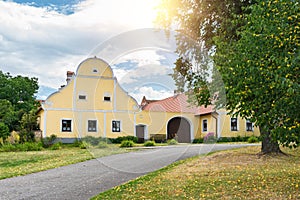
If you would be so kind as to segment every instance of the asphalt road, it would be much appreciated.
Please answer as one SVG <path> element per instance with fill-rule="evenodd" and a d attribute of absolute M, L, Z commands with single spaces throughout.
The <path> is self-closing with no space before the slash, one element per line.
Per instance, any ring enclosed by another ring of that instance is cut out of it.
<path fill-rule="evenodd" d="M 0 199 L 6 200 L 15 199 L 28 199 L 32 200 L 37 199 L 88 199 L 99 193 L 150 172 L 161 168 L 179 160 L 201 154 L 206 154 L 215 151 L 241 147 L 246 146 L 250 144 L 202 144 L 194 145 L 180 145 L 149 148 L 139 151 L 122 154 L 113 155 L 53 169 L 27 175 L 0 180 Z"/>

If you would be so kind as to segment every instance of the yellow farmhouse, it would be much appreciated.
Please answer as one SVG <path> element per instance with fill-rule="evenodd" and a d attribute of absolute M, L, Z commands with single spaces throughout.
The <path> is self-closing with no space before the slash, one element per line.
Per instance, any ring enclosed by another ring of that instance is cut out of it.
<path fill-rule="evenodd" d="M 42 108 L 39 113 L 40 119 L 40 129 L 44 137 L 54 134 L 61 138 L 63 142 L 68 143 L 86 136 L 113 138 L 121 136 L 137 136 L 140 141 L 147 140 L 153 137 L 164 140 L 176 137 L 179 142 L 190 143 L 193 139 L 202 137 L 209 133 L 213 134 L 217 137 L 227 137 L 259 135 L 258 127 L 254 127 L 250 121 L 239 118 L 233 118 L 229 116 L 225 110 L 213 110 L 213 106 L 203 107 L 194 107 L 189 105 L 186 94 L 175 94 L 174 96 L 161 100 L 147 100 L 145 96 L 140 104 L 124 90 L 119 84 L 110 66 L 104 61 L 95 57 L 84 60 L 78 67 L 76 73 L 70 72 L 67 73 L 67 85 L 50 95 L 42 104 Z"/>

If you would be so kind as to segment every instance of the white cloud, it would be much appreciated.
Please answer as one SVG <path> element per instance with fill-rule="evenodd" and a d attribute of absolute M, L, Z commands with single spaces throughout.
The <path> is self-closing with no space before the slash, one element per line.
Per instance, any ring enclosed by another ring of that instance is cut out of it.
<path fill-rule="evenodd" d="M 166 90 L 156 90 L 151 87 L 146 86 L 142 86 L 144 87 L 136 88 L 137 89 L 133 92 L 129 93 L 130 95 L 136 99 L 138 103 L 140 103 L 144 95 L 147 99 L 154 100 L 158 100 L 170 97 L 171 96 L 173 96 L 173 92 Z"/>
<path fill-rule="evenodd" d="M 115 0 L 111 1 L 101 0 L 87 0 L 76 6 L 74 14 L 66 15 L 44 8 L 27 5 L 19 4 L 12 2 L 0 1 L 0 40 L 1 70 L 10 72 L 13 74 L 31 74 L 31 76 L 38 76 L 41 81 L 47 79 L 41 75 L 49 74 L 49 79 L 59 76 L 56 83 L 51 83 L 46 81 L 41 82 L 47 86 L 56 87 L 64 82 L 57 83 L 60 80 L 64 80 L 66 66 L 73 68 L 79 64 L 97 44 L 118 33 L 135 28 L 150 27 L 152 26 L 151 22 L 153 19 L 151 11 L 142 3 L 138 0 L 121 1 Z M 137 20 L 143 12 L 145 21 Z M 129 7 L 133 5 L 139 6 L 135 9 Z M 149 5 L 153 3 L 147 1 Z"/>

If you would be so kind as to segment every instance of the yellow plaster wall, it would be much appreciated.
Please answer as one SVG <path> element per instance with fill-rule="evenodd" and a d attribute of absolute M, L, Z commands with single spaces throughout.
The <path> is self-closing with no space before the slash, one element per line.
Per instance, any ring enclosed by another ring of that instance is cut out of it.
<path fill-rule="evenodd" d="M 109 77 L 113 77 L 113 73 L 111 69 L 108 64 L 104 61 L 100 59 L 94 58 L 89 58 L 85 60 L 79 65 L 79 66 L 77 70 L 77 75 L 88 76 L 96 76 Z M 97 69 L 98 71 L 97 73 L 93 72 L 94 69 Z"/>
<path fill-rule="evenodd" d="M 238 130 L 236 131 L 231 131 L 231 117 L 228 115 L 226 114 L 222 115 L 222 116 L 221 133 L 221 137 L 235 137 L 239 136 L 243 137 L 246 136 L 250 136 L 255 135 L 253 136 L 258 136 L 260 135 L 259 128 L 254 126 L 253 131 L 246 131 L 246 120 L 241 118 L 242 117 L 237 117 L 238 119 Z"/>

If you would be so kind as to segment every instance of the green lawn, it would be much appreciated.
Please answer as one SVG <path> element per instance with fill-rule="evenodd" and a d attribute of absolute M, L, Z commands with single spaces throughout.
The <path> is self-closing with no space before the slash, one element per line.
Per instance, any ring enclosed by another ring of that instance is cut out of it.
<path fill-rule="evenodd" d="M 178 162 L 167 167 L 107 191 L 98 195 L 93 199 L 300 199 L 300 149 L 295 150 L 283 149 L 290 156 L 267 156 L 259 157 L 257 153 L 260 147 L 248 147 L 239 149 L 232 150 L 214 153 L 210 155 L 193 158 Z"/>
<path fill-rule="evenodd" d="M 125 148 L 120 148 L 116 145 L 111 144 L 108 148 L 98 149 L 100 148 L 94 148 L 82 149 L 63 145 L 63 148 L 59 150 L 44 150 L 40 151 L 18 152 L 0 152 L 0 179 L 3 179 L 15 176 L 23 175 L 45 170 L 84 161 L 94 158 L 96 158 L 113 154 L 122 153 L 128 152 L 129 150 Z"/>

